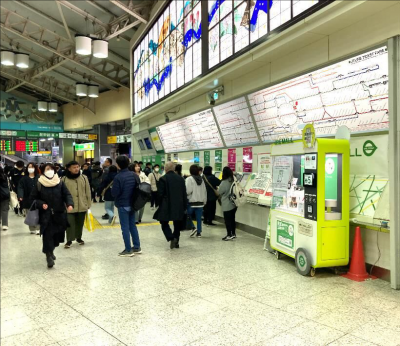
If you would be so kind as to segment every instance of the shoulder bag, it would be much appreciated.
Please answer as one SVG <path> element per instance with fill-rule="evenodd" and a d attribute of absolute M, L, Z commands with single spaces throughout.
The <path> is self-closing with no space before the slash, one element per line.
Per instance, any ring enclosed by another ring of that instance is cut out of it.
<path fill-rule="evenodd" d="M 208 185 L 214 192 L 217 198 L 219 204 L 221 204 L 221 196 L 220 196 L 218 191 L 215 189 L 214 188 L 210 183 L 204 174 L 203 177 L 205 181 Z"/>

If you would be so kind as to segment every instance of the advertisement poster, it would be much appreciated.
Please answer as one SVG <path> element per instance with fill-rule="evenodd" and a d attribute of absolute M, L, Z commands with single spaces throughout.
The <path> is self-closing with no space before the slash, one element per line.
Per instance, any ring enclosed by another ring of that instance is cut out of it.
<path fill-rule="evenodd" d="M 236 170 L 236 163 L 232 162 L 228 162 L 228 165 L 227 165 L 234 173 Z"/>
<path fill-rule="evenodd" d="M 215 163 L 215 171 L 222 171 L 222 163 Z"/>
<path fill-rule="evenodd" d="M 334 154 L 327 154 L 325 161 L 325 199 L 337 200 L 338 190 L 337 192 L 338 186 L 338 156 Z"/>
<path fill-rule="evenodd" d="M 280 207 L 285 207 L 288 185 L 292 178 L 293 172 L 293 156 L 279 156 L 274 158 L 273 164 L 272 175 L 272 186 L 273 192 L 272 205 L 272 209 Z"/>
<path fill-rule="evenodd" d="M 200 162 L 200 153 L 199 151 L 195 151 L 194 154 L 194 164 L 199 164 Z"/>
<path fill-rule="evenodd" d="M 291 249 L 295 248 L 294 247 L 294 223 L 290 221 L 277 219 L 277 243 Z"/>
<path fill-rule="evenodd" d="M 228 163 L 236 163 L 236 149 L 228 149 Z"/>
<path fill-rule="evenodd" d="M 204 166 L 210 166 L 211 160 L 210 161 L 211 154 L 210 156 L 210 151 L 204 151 Z"/>
<path fill-rule="evenodd" d="M 271 174 L 266 172 L 265 172 L 258 174 L 253 185 L 249 191 L 249 193 L 254 194 L 260 195 L 264 195 L 267 191 L 270 186 L 271 182 Z"/>
<path fill-rule="evenodd" d="M 222 164 L 222 150 L 215 150 L 215 163 L 219 163 Z"/>
<path fill-rule="evenodd" d="M 272 173 L 272 164 L 271 157 L 270 153 L 261 153 L 263 154 L 258 154 L 258 173 L 268 172 Z"/>
<path fill-rule="evenodd" d="M 243 149 L 243 172 L 252 172 L 252 164 L 253 160 L 252 147 L 246 147 L 244 148 Z"/>

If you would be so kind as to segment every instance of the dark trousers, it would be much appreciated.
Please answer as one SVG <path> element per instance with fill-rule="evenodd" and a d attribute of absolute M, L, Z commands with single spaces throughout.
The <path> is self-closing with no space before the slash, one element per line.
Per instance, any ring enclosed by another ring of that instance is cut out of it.
<path fill-rule="evenodd" d="M 167 241 L 172 241 L 170 240 L 177 239 L 179 242 L 180 237 L 180 233 L 184 228 L 184 222 L 179 220 L 180 221 L 173 221 L 174 228 L 174 232 L 173 233 L 171 229 L 168 221 L 160 221 L 161 227 Z"/>
<path fill-rule="evenodd" d="M 75 213 L 70 213 L 67 215 L 68 219 L 68 223 L 71 225 L 67 229 L 67 241 L 70 242 L 74 241 L 76 239 L 82 239 L 82 235 L 84 223 L 86 212 L 79 212 Z"/>
<path fill-rule="evenodd" d="M 151 194 L 151 207 L 155 207 L 154 206 L 157 208 L 158 207 L 157 196 L 157 191 L 152 191 Z"/>
<path fill-rule="evenodd" d="M 204 207 L 204 222 L 206 223 L 210 223 L 214 220 L 216 211 L 216 201 L 207 201 L 207 203 Z"/>
<path fill-rule="evenodd" d="M 236 235 L 236 225 L 235 216 L 237 209 L 237 208 L 232 209 L 232 210 L 224 212 L 224 218 L 228 236 Z"/>
<path fill-rule="evenodd" d="M 10 199 L 6 199 L 1 201 L 1 207 L 0 222 L 2 225 L 3 226 L 8 226 L 8 221 L 9 205 Z"/>

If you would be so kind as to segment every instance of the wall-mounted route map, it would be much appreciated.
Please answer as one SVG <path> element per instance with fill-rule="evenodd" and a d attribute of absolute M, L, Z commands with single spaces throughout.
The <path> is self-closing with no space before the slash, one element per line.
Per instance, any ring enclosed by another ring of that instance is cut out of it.
<path fill-rule="evenodd" d="M 213 108 L 215 114 L 225 142 L 228 147 L 234 146 L 254 144 L 258 144 L 259 142 L 251 116 L 245 98 L 241 96 L 241 98 L 222 104 Z"/>
<path fill-rule="evenodd" d="M 386 46 L 377 49 L 287 81 L 252 94 L 248 95 L 257 126 L 263 142 L 268 142 L 284 137 L 300 138 L 303 126 L 309 123 L 314 123 L 317 135 L 324 136 L 334 135 L 338 126 L 345 125 L 354 133 L 380 130 L 389 128 L 388 103 L 388 54 Z"/>
<path fill-rule="evenodd" d="M 222 141 L 213 115 L 210 109 L 206 110 L 178 120 L 156 127 L 163 146 L 166 153 L 208 149 L 221 148 L 224 146 Z"/>

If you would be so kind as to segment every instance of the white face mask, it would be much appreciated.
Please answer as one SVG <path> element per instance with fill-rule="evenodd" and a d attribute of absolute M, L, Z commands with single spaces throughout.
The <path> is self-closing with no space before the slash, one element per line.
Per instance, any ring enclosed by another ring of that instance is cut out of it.
<path fill-rule="evenodd" d="M 28 168 L 28 172 L 29 174 L 33 174 L 35 172 L 35 168 Z"/>
<path fill-rule="evenodd" d="M 50 179 L 52 179 L 54 177 L 55 173 L 55 171 L 53 170 L 49 170 L 45 172 L 45 176 Z"/>
<path fill-rule="evenodd" d="M 159 168 L 155 168 L 154 170 L 155 172 L 159 172 Z"/>

